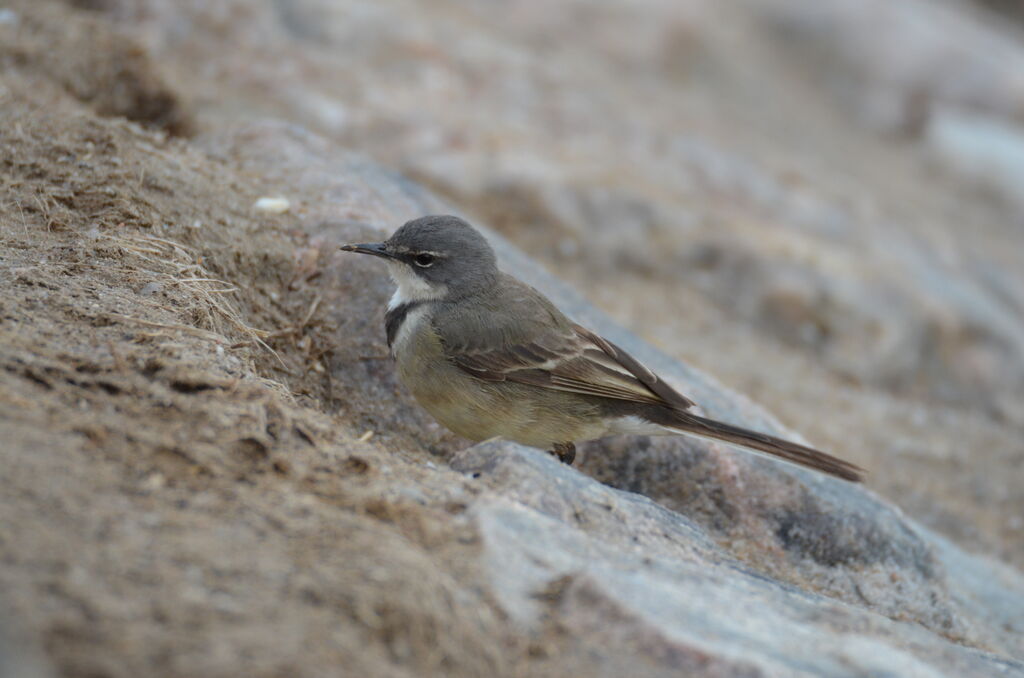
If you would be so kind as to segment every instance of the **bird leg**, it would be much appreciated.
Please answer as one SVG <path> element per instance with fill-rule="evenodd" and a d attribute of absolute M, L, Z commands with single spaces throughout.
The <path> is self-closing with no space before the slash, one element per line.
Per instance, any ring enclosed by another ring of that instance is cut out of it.
<path fill-rule="evenodd" d="M 576 455 L 576 449 L 574 443 L 569 442 L 563 443 L 555 444 L 551 454 L 557 457 L 560 461 L 569 465 L 572 465 Z"/>

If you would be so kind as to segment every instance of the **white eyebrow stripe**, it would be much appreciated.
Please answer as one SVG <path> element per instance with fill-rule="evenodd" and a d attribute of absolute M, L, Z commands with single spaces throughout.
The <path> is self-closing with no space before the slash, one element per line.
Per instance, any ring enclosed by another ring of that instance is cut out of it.
<path fill-rule="evenodd" d="M 402 245 L 395 246 L 391 246 L 391 248 L 395 254 L 403 255 L 420 254 L 428 254 L 440 258 L 447 258 L 447 254 L 441 252 L 429 250 L 418 250 Z"/>

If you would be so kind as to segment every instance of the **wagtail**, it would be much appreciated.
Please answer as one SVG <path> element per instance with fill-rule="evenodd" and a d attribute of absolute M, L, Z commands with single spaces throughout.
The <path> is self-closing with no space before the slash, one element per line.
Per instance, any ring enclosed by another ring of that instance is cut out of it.
<path fill-rule="evenodd" d="M 865 473 L 859 467 L 812 448 L 694 414 L 695 404 L 619 347 L 568 318 L 537 290 L 498 269 L 493 249 L 479 232 L 455 216 L 428 216 L 407 222 L 383 243 L 343 245 L 341 249 L 383 258 L 397 287 L 385 315 L 386 336 L 402 382 L 424 408 L 451 431 L 475 442 L 498 437 L 549 451 L 570 465 L 575 457 L 575 443 L 616 434 L 670 435 L 683 434 L 719 441 L 809 467 L 851 481 L 860 481 Z"/>

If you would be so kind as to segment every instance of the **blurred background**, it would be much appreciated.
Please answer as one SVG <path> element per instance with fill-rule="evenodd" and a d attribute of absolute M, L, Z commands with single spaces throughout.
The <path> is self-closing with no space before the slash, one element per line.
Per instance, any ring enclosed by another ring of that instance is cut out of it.
<path fill-rule="evenodd" d="M 200 135 L 241 119 L 283 118 L 352 147 L 436 190 L 465 214 L 497 229 L 640 336 L 764 404 L 810 440 L 873 470 L 873 485 L 930 525 L 972 547 L 1024 565 L 1024 5 L 1018 2 L 951 0 L 739 0 L 729 3 L 689 0 L 347 2 L 343 0 L 78 0 L 75 4 L 111 16 L 141 38 L 186 104 L 187 134 Z"/>

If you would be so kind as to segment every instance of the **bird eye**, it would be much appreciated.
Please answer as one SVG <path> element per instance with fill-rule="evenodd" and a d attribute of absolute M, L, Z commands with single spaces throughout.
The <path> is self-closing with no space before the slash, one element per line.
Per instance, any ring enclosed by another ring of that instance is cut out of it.
<path fill-rule="evenodd" d="M 435 261 L 435 256 L 431 254 L 427 253 L 420 253 L 415 256 L 414 261 L 418 266 L 426 268 L 432 265 Z"/>

